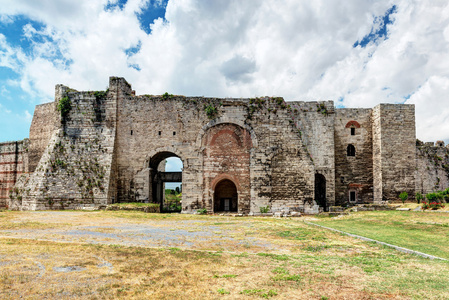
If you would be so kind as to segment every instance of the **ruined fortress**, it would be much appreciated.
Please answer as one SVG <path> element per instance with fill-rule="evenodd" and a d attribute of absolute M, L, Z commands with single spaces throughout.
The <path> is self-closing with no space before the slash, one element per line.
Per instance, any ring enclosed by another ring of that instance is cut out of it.
<path fill-rule="evenodd" d="M 264 206 L 275 212 L 299 212 L 314 213 L 337 206 L 365 203 L 383 203 L 388 200 L 396 200 L 399 193 L 406 191 L 412 199 L 417 191 L 424 193 L 448 187 L 448 151 L 443 142 L 423 144 L 415 139 L 415 106 L 400 104 L 381 104 L 371 109 L 353 108 L 334 108 L 333 101 L 301 102 L 286 102 L 281 98 L 266 97 L 243 99 L 188 97 L 166 94 L 161 96 L 145 95 L 136 96 L 129 83 L 123 78 L 111 77 L 108 90 L 101 92 L 80 92 L 62 85 L 56 85 L 55 102 L 36 106 L 28 140 L 0 143 L 0 206 L 19 210 L 74 209 L 87 205 L 100 206 L 118 202 L 163 202 L 164 182 L 182 182 L 182 211 L 188 213 L 204 208 L 209 212 L 233 212 L 245 214 L 258 214 Z M 170 157 L 180 157 L 183 165 L 182 172 L 165 172 L 163 161 Z"/>

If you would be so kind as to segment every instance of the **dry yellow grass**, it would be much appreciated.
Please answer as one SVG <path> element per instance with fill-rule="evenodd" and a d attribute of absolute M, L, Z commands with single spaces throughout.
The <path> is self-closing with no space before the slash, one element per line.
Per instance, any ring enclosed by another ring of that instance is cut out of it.
<path fill-rule="evenodd" d="M 88 212 L 68 212 L 59 219 L 56 214 L 46 213 L 5 212 L 0 219 L 0 225 L 21 224 L 22 229 L 34 228 L 30 221 L 55 225 L 64 219 L 64 226 L 34 229 L 43 240 L 34 240 L 11 229 L 0 233 L 0 275 L 0 299 L 14 299 L 22 296 L 29 299 L 57 298 L 100 299 L 234 299 L 395 299 L 419 298 L 424 299 L 449 299 L 447 280 L 449 276 L 449 264 L 408 255 L 306 225 L 300 220 L 277 220 L 270 218 L 236 218 L 205 216 L 165 215 L 146 215 L 142 213 Z M 140 228 L 151 224 L 156 228 L 170 227 L 164 234 L 176 233 L 189 227 L 193 233 L 212 232 L 211 241 L 205 240 L 193 245 L 182 247 L 142 247 L 85 243 L 61 234 L 44 235 L 55 228 L 59 231 L 81 230 L 86 226 L 90 229 L 96 223 L 95 232 L 121 234 L 125 242 L 134 237 L 126 235 L 117 225 Z M 255 238 L 260 244 L 250 244 Z M 222 252 L 211 250 L 229 249 Z M 43 221 L 50 216 L 47 223 Z"/>

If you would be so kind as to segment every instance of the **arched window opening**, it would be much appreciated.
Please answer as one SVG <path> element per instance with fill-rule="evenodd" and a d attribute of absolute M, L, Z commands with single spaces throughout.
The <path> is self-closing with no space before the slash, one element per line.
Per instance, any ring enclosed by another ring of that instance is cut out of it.
<path fill-rule="evenodd" d="M 350 143 L 347 147 L 347 156 L 355 156 L 355 147 L 351 144 Z"/>

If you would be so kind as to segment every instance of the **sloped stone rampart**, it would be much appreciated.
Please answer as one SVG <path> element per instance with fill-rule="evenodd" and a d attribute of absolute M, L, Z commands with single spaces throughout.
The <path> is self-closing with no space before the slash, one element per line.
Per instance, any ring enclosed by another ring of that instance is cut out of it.
<path fill-rule="evenodd" d="M 58 116 L 59 128 L 54 131 L 34 171 L 30 176 L 22 178 L 16 186 L 11 203 L 11 208 L 25 210 L 52 209 L 73 209 L 86 204 L 91 204 L 103 206 L 111 202 L 108 196 L 110 181 L 112 160 L 114 151 L 115 133 L 115 102 L 111 93 L 80 92 L 73 91 L 59 84 L 56 88 L 56 102 L 66 96 L 70 101 L 71 111 L 65 116 Z M 108 96 L 112 101 L 107 100 Z"/>

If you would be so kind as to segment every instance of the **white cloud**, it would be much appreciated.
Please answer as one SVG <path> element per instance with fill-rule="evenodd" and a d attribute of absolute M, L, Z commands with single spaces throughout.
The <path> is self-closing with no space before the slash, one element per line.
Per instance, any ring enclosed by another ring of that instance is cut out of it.
<path fill-rule="evenodd" d="M 340 104 L 350 107 L 371 107 L 381 102 L 402 103 L 412 94 L 408 102 L 416 104 L 417 133 L 420 139 L 447 139 L 444 107 L 449 107 L 445 85 L 449 79 L 449 5 L 448 1 L 401 0 L 361 1 L 357 0 L 339 1 L 322 0 L 312 1 L 214 1 L 170 0 L 167 5 L 165 19 L 154 20 L 150 36 L 142 30 L 136 14 L 153 5 L 162 5 L 161 1 L 129 0 L 123 9 L 104 11 L 107 0 L 100 1 L 82 0 L 16 0 L 12 6 L 8 0 L 0 0 L 0 20 L 11 20 L 16 15 L 23 15 L 47 25 L 40 31 L 30 25 L 24 26 L 24 36 L 33 41 L 33 53 L 27 56 L 0 35 L 0 65 L 13 69 L 21 74 L 19 82 L 22 88 L 42 101 L 49 101 L 53 96 L 55 84 L 62 83 L 81 90 L 105 89 L 109 76 L 124 76 L 139 93 L 159 94 L 164 92 L 191 95 L 247 97 L 265 95 L 278 95 L 290 100 L 343 99 Z M 354 43 L 382 25 L 379 20 L 395 3 L 397 11 L 389 17 L 395 22 L 387 26 L 388 38 L 362 47 L 353 47 Z M 125 50 L 140 45 L 140 50 L 132 55 L 126 55 Z M 430 122 L 425 121 L 436 112 L 440 117 Z M 132 65 L 139 66 L 140 71 L 133 69 Z M 421 104 L 433 102 L 433 107 Z"/>
<path fill-rule="evenodd" d="M 449 140 L 449 107 L 448 103 L 449 87 L 449 77 L 432 76 L 414 93 L 406 103 L 411 104 L 415 104 L 417 131 L 417 136 L 426 141 Z"/>

